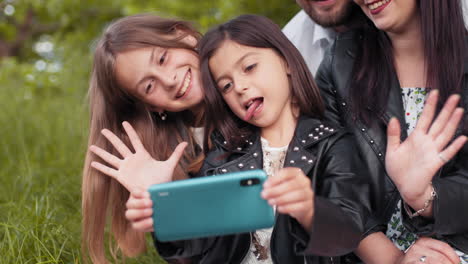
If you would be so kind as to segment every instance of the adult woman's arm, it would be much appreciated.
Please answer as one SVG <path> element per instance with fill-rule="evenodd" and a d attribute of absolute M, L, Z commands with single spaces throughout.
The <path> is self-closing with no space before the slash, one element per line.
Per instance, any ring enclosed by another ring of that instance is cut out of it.
<path fill-rule="evenodd" d="M 433 91 L 429 95 L 424 109 L 415 129 L 404 142 L 400 142 L 400 127 L 397 120 L 392 119 L 388 126 L 388 136 L 386 162 L 386 168 L 389 175 L 397 187 L 406 205 L 407 209 L 402 212 L 409 225 L 413 224 L 412 231 L 421 234 L 437 233 L 441 235 L 468 232 L 468 215 L 465 211 L 468 194 L 468 178 L 466 161 L 460 161 L 458 157 L 451 161 L 467 141 L 466 136 L 460 136 L 452 141 L 463 114 L 463 108 L 456 108 L 461 97 L 455 94 L 449 98 L 438 116 L 434 119 L 438 96 L 438 91 Z M 451 164 L 455 169 L 448 173 L 441 168 L 448 162 L 455 162 L 459 164 Z M 431 222 L 434 224 L 423 225 Z M 408 210 L 408 206 L 414 210 Z"/>
<path fill-rule="evenodd" d="M 382 233 L 378 232 L 370 235 L 363 239 L 355 252 L 365 264 L 414 264 L 421 263 L 422 258 L 426 263 L 451 264 L 458 264 L 460 260 L 455 252 L 447 243 L 433 239 L 424 237 L 419 239 L 405 252 L 401 251 Z"/>

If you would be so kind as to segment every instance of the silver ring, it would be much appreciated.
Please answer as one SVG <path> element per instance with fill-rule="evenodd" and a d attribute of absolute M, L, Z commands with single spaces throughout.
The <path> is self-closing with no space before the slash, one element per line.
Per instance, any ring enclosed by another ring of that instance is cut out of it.
<path fill-rule="evenodd" d="M 419 262 L 425 262 L 427 258 L 426 256 L 421 256 L 419 260 L 421 261 Z"/>
<path fill-rule="evenodd" d="M 438 156 L 440 159 L 444 164 L 448 162 L 447 157 L 446 159 L 440 151 L 438 154 Z"/>

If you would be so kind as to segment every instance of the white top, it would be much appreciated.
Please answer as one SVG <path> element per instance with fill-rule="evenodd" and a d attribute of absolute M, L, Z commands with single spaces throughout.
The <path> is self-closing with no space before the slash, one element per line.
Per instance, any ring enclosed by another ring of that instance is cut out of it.
<path fill-rule="evenodd" d="M 285 158 L 287 153 L 288 145 L 281 147 L 270 147 L 267 140 L 261 137 L 262 150 L 263 154 L 263 170 L 267 173 L 268 177 L 274 176 L 274 175 L 279 169 L 283 168 Z M 255 264 L 259 263 L 264 264 L 272 264 L 272 261 L 270 249 L 270 240 L 273 228 L 264 229 L 256 230 L 255 234 L 260 245 L 264 247 L 268 255 L 268 258 L 263 260 L 258 260 L 255 255 L 256 250 L 255 246 L 253 242 L 251 242 L 250 249 L 241 264 Z"/>
<path fill-rule="evenodd" d="M 463 15 L 464 17 L 465 27 L 468 28 L 468 1 L 466 0 L 462 0 Z"/>
<path fill-rule="evenodd" d="M 283 29 L 283 32 L 296 47 L 300 52 L 304 58 L 309 69 L 314 76 L 324 56 L 325 51 L 333 42 L 336 35 L 335 31 L 331 29 L 325 28 L 317 24 L 309 17 L 306 12 L 302 10 L 293 17 Z"/>
<path fill-rule="evenodd" d="M 203 148 L 203 143 L 204 131 L 204 127 L 191 127 L 191 131 L 192 131 L 195 142 L 197 144 L 202 148 Z"/>

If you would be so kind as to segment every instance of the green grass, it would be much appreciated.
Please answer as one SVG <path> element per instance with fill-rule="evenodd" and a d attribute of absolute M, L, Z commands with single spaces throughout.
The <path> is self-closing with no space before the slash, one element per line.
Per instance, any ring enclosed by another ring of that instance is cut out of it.
<path fill-rule="evenodd" d="M 58 82 L 46 81 L 47 73 L 38 73 L 33 81 L 25 79 L 26 73 L 34 71 L 29 67 L 7 63 L 0 66 L 0 213 L 0 264 L 59 263 L 73 264 L 83 262 L 80 250 L 81 229 L 81 174 L 86 145 L 88 117 L 85 96 L 87 84 L 87 79 L 73 83 L 65 81 L 71 76 L 61 76 Z M 153 247 L 149 243 L 149 252 L 139 258 L 126 261 L 126 263 L 163 263 L 157 255 Z"/>

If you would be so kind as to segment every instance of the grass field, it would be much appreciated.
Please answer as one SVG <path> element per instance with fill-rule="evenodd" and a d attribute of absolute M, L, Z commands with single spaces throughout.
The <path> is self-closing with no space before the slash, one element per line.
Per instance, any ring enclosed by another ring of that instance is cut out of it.
<path fill-rule="evenodd" d="M 81 194 L 81 173 L 86 145 L 87 130 L 86 79 L 66 85 L 67 79 L 71 80 L 72 72 L 59 76 L 57 81 L 46 74 L 33 76 L 25 73 L 31 69 L 23 69 L 3 64 L 0 68 L 0 190 L 0 264 L 53 263 L 83 263 L 80 250 Z M 150 246 L 149 253 L 125 263 L 163 263 L 157 256 L 154 249 Z"/>

